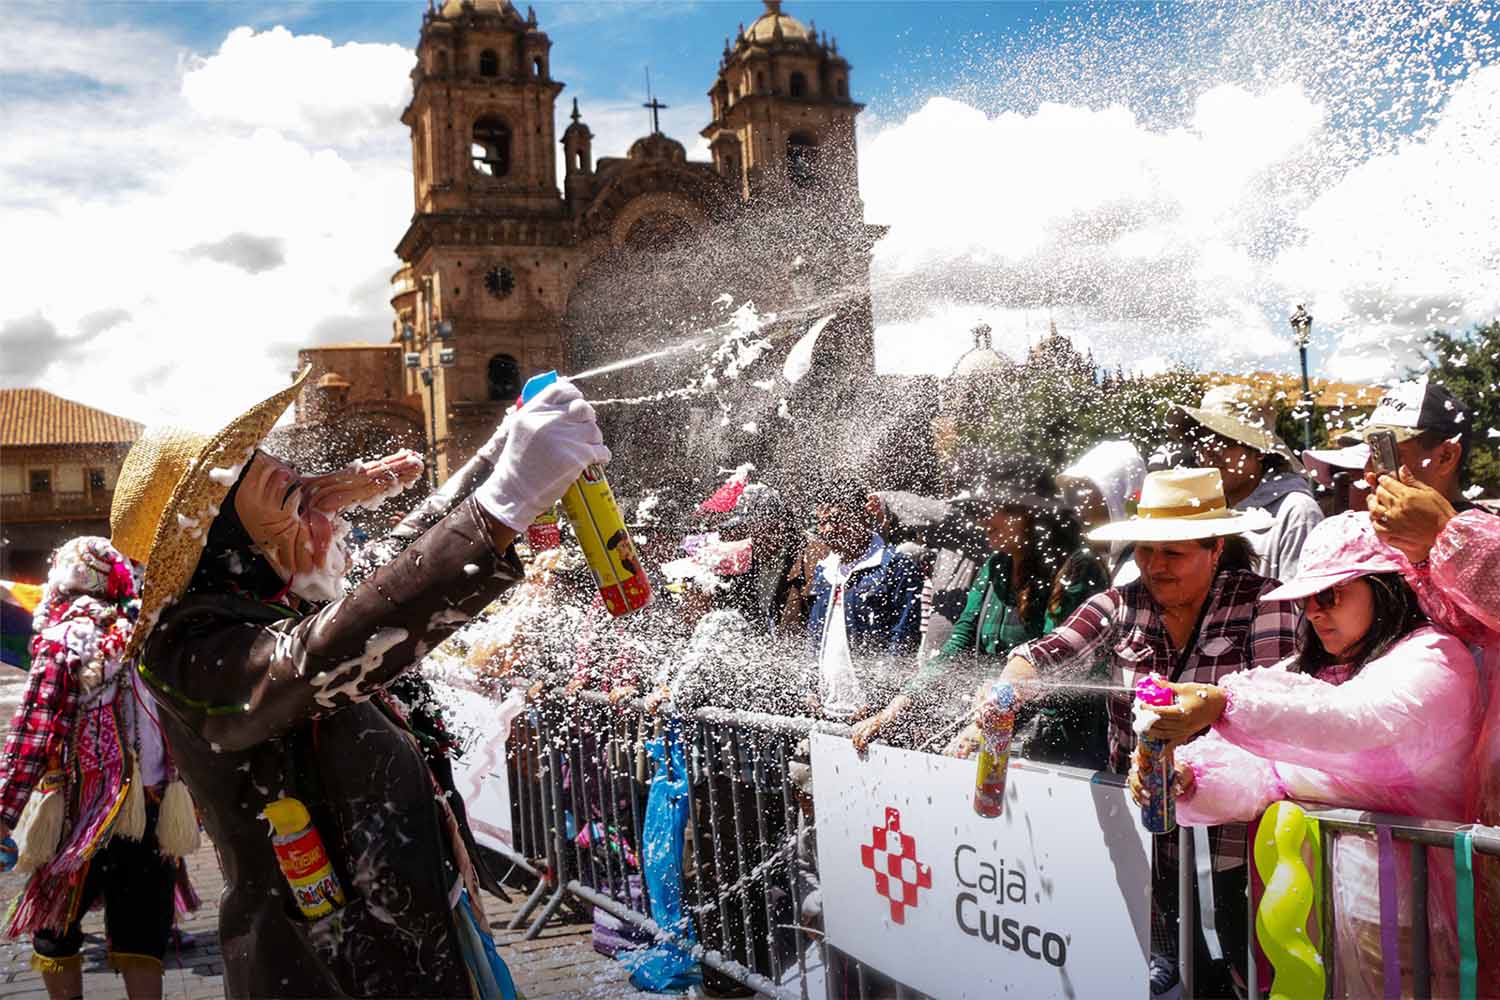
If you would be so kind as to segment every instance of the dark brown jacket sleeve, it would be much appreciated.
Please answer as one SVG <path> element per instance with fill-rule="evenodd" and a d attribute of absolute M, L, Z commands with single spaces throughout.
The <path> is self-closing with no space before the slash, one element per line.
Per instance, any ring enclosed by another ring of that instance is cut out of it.
<path fill-rule="evenodd" d="M 213 746 L 230 750 L 244 749 L 279 735 L 301 721 L 365 699 L 417 661 L 524 575 L 513 550 L 498 554 L 491 543 L 485 519 L 472 499 L 465 500 L 402 553 L 343 597 L 312 615 L 271 620 L 264 605 L 224 595 L 193 595 L 169 611 L 148 640 L 141 669 L 179 717 Z"/>

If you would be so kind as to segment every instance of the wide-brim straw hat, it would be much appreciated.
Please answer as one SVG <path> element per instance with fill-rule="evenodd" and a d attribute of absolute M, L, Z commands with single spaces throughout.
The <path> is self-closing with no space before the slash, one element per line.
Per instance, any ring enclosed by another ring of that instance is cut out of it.
<path fill-rule="evenodd" d="M 1220 470 L 1211 468 L 1186 468 L 1148 473 L 1144 481 L 1136 513 L 1129 518 L 1103 525 L 1088 533 L 1091 541 L 1160 542 L 1198 540 L 1267 529 L 1274 521 L 1265 510 L 1235 511 L 1226 502 Z"/>
<path fill-rule="evenodd" d="M 1206 392 L 1198 408 L 1175 403 L 1175 411 L 1217 435 L 1247 446 L 1263 453 L 1282 456 L 1295 469 L 1298 465 L 1297 457 L 1290 448 L 1275 432 L 1276 413 L 1274 407 L 1259 399 L 1250 387 L 1237 384 L 1214 386 Z"/>
<path fill-rule="evenodd" d="M 111 510 L 111 541 L 119 551 L 146 566 L 140 614 L 126 657 L 136 657 L 164 609 L 181 597 L 192 578 L 206 544 L 209 528 L 246 464 L 296 396 L 310 369 L 306 367 L 288 386 L 249 409 L 211 437 L 171 426 L 148 429 L 133 445 L 120 470 Z"/>

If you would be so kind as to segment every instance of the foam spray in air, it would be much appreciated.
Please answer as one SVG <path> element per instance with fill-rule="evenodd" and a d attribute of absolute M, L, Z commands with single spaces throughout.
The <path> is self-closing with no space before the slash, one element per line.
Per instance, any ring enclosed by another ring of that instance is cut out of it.
<path fill-rule="evenodd" d="M 602 595 L 605 606 L 612 616 L 622 617 L 643 609 L 652 602 L 652 589 L 614 496 L 601 466 L 592 463 L 562 497 L 563 509 L 574 529 L 585 557 Z M 531 378 L 524 387 L 518 404 L 523 406 L 544 389 L 558 380 L 557 372 L 551 371 Z"/>

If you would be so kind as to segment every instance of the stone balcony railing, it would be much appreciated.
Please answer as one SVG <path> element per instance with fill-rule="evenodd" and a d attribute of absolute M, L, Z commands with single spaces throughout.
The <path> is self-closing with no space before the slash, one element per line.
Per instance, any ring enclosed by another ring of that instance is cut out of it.
<path fill-rule="evenodd" d="M 42 493 L 0 493 L 0 519 L 8 522 L 32 520 L 63 520 L 71 518 L 108 519 L 114 491 L 101 489 L 89 491 L 57 491 Z"/>

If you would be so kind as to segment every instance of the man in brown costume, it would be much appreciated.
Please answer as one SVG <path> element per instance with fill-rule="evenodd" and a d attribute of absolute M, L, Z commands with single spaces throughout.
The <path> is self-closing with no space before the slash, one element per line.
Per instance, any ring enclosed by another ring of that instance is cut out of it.
<path fill-rule="evenodd" d="M 132 651 L 157 695 L 164 727 L 225 870 L 220 929 L 228 997 L 421 996 L 507 996 L 502 967 L 483 961 L 488 942 L 473 872 L 454 819 L 399 708 L 381 689 L 523 575 L 511 541 L 591 463 L 608 461 L 592 410 L 571 384 L 562 381 L 507 419 L 484 450 L 489 475 L 398 555 L 340 597 L 340 581 L 347 564 L 339 512 L 410 485 L 420 473 L 420 461 L 405 453 L 312 479 L 257 448 L 300 387 L 301 380 L 255 407 L 209 440 L 174 430 L 150 431 L 134 446 L 122 470 L 112 517 L 113 543 L 149 565 Z M 310 921 L 299 909 L 277 862 L 264 809 L 285 796 L 305 803 L 347 900 L 332 913 Z"/>

